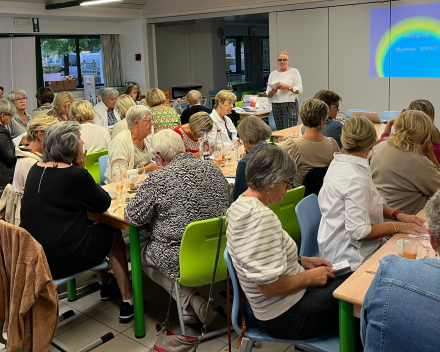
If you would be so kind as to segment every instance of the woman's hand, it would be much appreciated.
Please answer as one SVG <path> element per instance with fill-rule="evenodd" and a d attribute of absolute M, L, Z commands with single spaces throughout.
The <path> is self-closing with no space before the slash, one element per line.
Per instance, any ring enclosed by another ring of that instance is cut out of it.
<path fill-rule="evenodd" d="M 396 119 L 400 114 L 395 117 L 389 120 L 386 125 L 384 130 L 383 133 L 385 133 L 389 135 L 391 134 L 392 127 L 394 124 Z"/>
<path fill-rule="evenodd" d="M 286 90 L 290 89 L 290 86 L 286 84 L 282 83 L 278 83 L 276 86 L 277 89 Z"/>
<path fill-rule="evenodd" d="M 144 167 L 144 172 L 148 173 L 149 172 L 156 171 L 154 170 L 160 169 L 163 167 L 158 164 L 153 162 L 148 165 Z"/>
<path fill-rule="evenodd" d="M 394 222 L 394 224 L 396 228 L 396 232 L 398 233 L 402 233 L 418 235 L 419 236 L 423 234 L 423 227 L 415 223 L 411 222 L 405 223 L 407 222 Z"/>
<path fill-rule="evenodd" d="M 425 221 L 421 218 L 417 217 L 416 215 L 412 215 L 401 213 L 400 212 L 397 216 L 397 220 L 398 220 L 401 222 L 409 223 L 413 223 L 419 226 L 423 226 Z"/>
<path fill-rule="evenodd" d="M 301 259 L 301 264 L 305 270 L 317 268 L 322 266 L 331 268 L 332 264 L 327 260 L 323 258 L 315 257 L 306 257 L 302 256 Z"/>
<path fill-rule="evenodd" d="M 78 154 L 76 158 L 73 162 L 73 165 L 78 166 L 84 168 L 85 168 L 85 164 L 87 152 L 87 149 L 84 153 L 80 152 Z"/>
<path fill-rule="evenodd" d="M 333 269 L 326 267 L 322 266 L 320 267 L 314 268 L 307 271 L 311 280 L 311 286 L 322 286 L 326 284 L 328 280 L 328 278 L 336 278 L 336 277 L 332 272 Z"/>
<path fill-rule="evenodd" d="M 440 163 L 439 163 L 435 154 L 433 150 L 433 146 L 431 141 L 429 140 L 428 139 L 422 149 L 422 153 L 438 168 L 440 168 Z"/>

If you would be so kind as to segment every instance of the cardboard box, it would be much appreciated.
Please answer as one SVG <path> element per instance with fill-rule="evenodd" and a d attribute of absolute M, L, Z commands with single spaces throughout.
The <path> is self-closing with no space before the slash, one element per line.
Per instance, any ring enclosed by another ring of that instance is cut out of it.
<path fill-rule="evenodd" d="M 76 90 L 77 88 L 77 80 L 73 79 L 71 80 L 65 80 L 63 81 L 64 85 L 64 90 Z"/>
<path fill-rule="evenodd" d="M 54 92 L 59 91 L 63 91 L 64 89 L 64 82 L 62 81 L 46 81 L 45 84 L 46 87 L 50 87 Z"/>

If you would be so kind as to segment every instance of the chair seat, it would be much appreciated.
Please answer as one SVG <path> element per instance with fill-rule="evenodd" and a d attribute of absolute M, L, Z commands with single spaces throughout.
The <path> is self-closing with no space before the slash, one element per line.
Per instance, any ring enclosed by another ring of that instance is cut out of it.
<path fill-rule="evenodd" d="M 69 281 L 74 279 L 78 276 L 87 271 L 90 271 L 103 270 L 108 268 L 108 265 L 105 261 L 103 262 L 97 266 L 72 275 L 71 276 L 55 280 L 52 281 L 58 286 L 63 284 Z"/>
<path fill-rule="evenodd" d="M 339 341 L 339 337 L 337 332 L 329 334 L 322 335 L 318 338 L 314 338 L 306 340 L 292 340 L 280 339 L 272 338 L 262 331 L 257 327 L 247 327 L 246 331 L 245 336 L 254 341 L 264 341 L 282 343 L 291 343 L 300 348 L 304 349 L 311 348 L 315 351 L 320 352 L 326 352 L 333 351 L 338 352 L 340 346 Z"/>

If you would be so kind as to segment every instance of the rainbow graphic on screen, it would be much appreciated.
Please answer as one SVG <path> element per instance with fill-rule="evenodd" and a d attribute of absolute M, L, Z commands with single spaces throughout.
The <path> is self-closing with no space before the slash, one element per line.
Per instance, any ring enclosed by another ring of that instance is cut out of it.
<path fill-rule="evenodd" d="M 404 6 L 393 8 L 372 9 L 370 13 L 370 76 L 375 77 L 440 77 L 440 3 L 422 5 Z"/>

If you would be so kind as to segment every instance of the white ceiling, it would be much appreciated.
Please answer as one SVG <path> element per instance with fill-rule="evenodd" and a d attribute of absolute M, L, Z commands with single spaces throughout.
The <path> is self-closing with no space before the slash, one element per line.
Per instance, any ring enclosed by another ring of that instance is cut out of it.
<path fill-rule="evenodd" d="M 120 3 L 113 3 L 98 5 L 93 5 L 94 8 L 104 7 L 109 8 L 114 8 L 137 9 L 141 9 L 150 1 L 148 0 L 124 0 Z M 44 4 L 61 3 L 66 2 L 71 0 L 14 0 L 14 2 L 20 2 L 35 3 Z"/>

